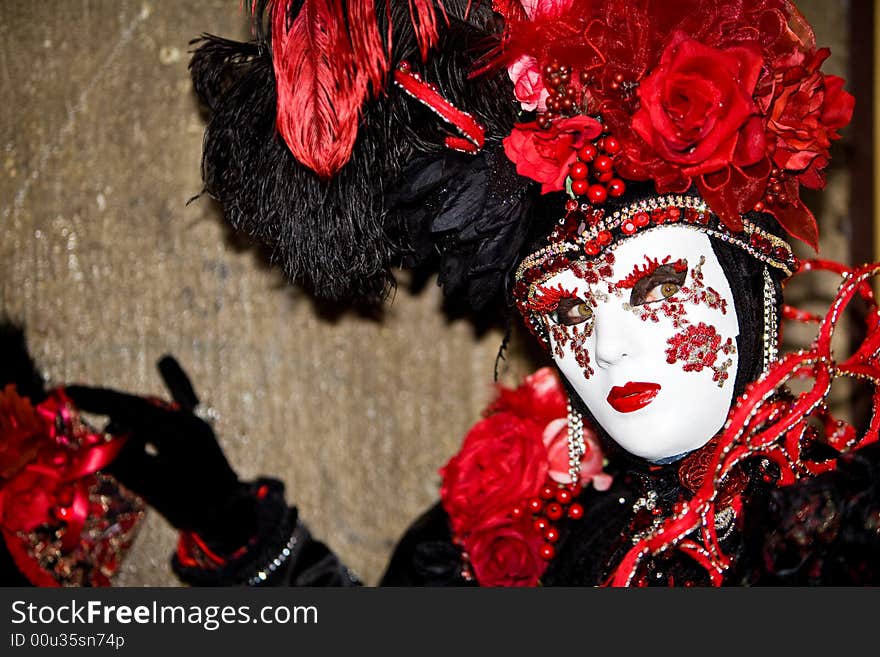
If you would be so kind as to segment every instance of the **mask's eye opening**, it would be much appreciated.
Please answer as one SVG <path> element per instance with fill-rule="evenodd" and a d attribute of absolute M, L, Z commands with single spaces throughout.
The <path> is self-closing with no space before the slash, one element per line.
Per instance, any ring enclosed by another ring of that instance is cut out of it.
<path fill-rule="evenodd" d="M 559 300 L 556 309 L 548 314 L 551 323 L 568 326 L 577 325 L 592 320 L 593 316 L 593 311 L 589 304 L 580 298 L 572 297 Z"/>
<path fill-rule="evenodd" d="M 686 268 L 677 267 L 677 263 L 660 265 L 654 271 L 637 281 L 633 286 L 630 298 L 630 306 L 636 306 L 663 301 L 674 296 L 684 284 L 687 273 Z"/>

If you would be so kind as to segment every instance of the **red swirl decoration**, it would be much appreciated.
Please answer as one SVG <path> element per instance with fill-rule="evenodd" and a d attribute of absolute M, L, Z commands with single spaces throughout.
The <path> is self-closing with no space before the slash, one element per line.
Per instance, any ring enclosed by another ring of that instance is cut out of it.
<path fill-rule="evenodd" d="M 786 355 L 746 390 L 733 406 L 713 453 L 708 471 L 713 475 L 706 477 L 694 495 L 677 514 L 665 520 L 659 529 L 633 546 L 618 565 L 607 583 L 614 586 L 626 586 L 632 583 L 644 558 L 671 548 L 681 550 L 706 569 L 713 584 L 720 585 L 731 560 L 721 551 L 715 531 L 715 514 L 719 495 L 728 479 L 736 474 L 736 465 L 745 459 L 759 456 L 772 460 L 780 469 L 777 485 L 782 486 L 836 467 L 836 459 L 819 462 L 804 458 L 803 448 L 814 430 L 807 422 L 812 417 L 820 420 L 825 429 L 824 441 L 840 453 L 856 450 L 877 440 L 880 427 L 880 312 L 871 291 L 870 280 L 880 273 L 880 262 L 852 269 L 825 261 L 805 261 L 800 271 L 823 270 L 840 273 L 843 279 L 830 309 L 821 322 L 817 338 L 809 348 Z M 872 417 L 862 436 L 850 424 L 833 419 L 823 404 L 836 377 L 857 377 L 874 385 Z M 832 348 L 832 338 L 841 314 L 858 294 L 869 306 L 866 319 L 867 336 L 853 354 L 841 362 L 836 361 Z M 796 379 L 812 380 L 813 386 L 789 400 L 781 400 L 776 394 L 780 387 Z M 791 308 L 786 316 L 812 319 Z"/>

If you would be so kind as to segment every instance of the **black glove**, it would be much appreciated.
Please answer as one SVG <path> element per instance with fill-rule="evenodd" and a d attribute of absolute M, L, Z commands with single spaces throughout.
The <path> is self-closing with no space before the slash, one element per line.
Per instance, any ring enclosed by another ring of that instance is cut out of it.
<path fill-rule="evenodd" d="M 209 424 L 193 414 L 199 400 L 186 375 L 174 359 L 167 355 L 157 365 L 176 405 L 108 389 L 69 385 L 65 391 L 81 410 L 110 417 L 108 431 L 130 435 L 116 460 L 106 470 L 124 485 L 141 496 L 176 528 L 195 532 L 221 553 L 228 553 L 245 544 L 256 530 L 255 502 L 248 486 L 241 483 L 225 457 Z"/>

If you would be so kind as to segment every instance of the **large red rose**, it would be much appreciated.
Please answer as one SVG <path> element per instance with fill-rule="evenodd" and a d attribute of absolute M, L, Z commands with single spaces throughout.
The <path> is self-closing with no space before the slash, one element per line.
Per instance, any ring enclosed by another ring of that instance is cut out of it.
<path fill-rule="evenodd" d="M 503 140 L 504 150 L 508 158 L 516 164 L 517 173 L 542 183 L 542 194 L 563 190 L 570 166 L 576 158 L 577 150 L 600 135 L 602 128 L 601 124 L 591 117 L 580 115 L 574 117 L 554 120 L 548 129 L 541 129 L 536 123 L 517 124 L 511 134 Z"/>
<path fill-rule="evenodd" d="M 852 116 L 854 101 L 853 96 L 843 90 L 843 78 L 823 75 L 818 69 L 830 53 L 826 48 L 817 52 L 808 62 L 776 72 L 773 82 L 773 98 L 768 113 L 767 129 L 774 146 L 773 161 L 777 167 L 796 174 L 798 182 L 809 188 L 820 189 L 825 185 L 824 170 L 829 161 L 829 150 L 831 141 L 840 138 L 836 131 L 848 124 Z"/>
<path fill-rule="evenodd" d="M 672 39 L 662 54 L 660 63 L 648 77 L 641 81 L 638 88 L 639 108 L 633 116 L 632 129 L 665 161 L 676 165 L 687 178 L 718 171 L 733 163 L 740 167 L 754 164 L 763 158 L 766 150 L 763 131 L 748 125 L 758 111 L 752 97 L 760 73 L 763 60 L 757 47 L 746 45 L 723 48 L 709 47 L 678 32 Z"/>
<path fill-rule="evenodd" d="M 478 422 L 465 437 L 461 450 L 440 471 L 442 479 L 440 495 L 443 506 L 449 517 L 455 534 L 464 535 L 478 527 L 505 522 L 512 509 L 525 499 L 536 495 L 546 480 L 548 469 L 547 455 L 541 436 L 543 427 L 532 421 L 506 413 L 498 413 Z"/>
<path fill-rule="evenodd" d="M 464 548 L 468 552 L 475 577 L 481 586 L 536 586 L 548 563 L 540 557 L 539 551 L 543 541 L 541 536 L 520 522 L 501 525 L 491 525 L 473 532 L 464 542 Z"/>

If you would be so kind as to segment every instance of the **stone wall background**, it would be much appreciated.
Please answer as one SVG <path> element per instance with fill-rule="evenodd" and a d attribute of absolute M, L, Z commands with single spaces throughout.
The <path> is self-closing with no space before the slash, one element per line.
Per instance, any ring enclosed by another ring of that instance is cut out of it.
<path fill-rule="evenodd" d="M 268 267 L 257 251 L 241 247 L 223 225 L 218 208 L 206 198 L 186 205 L 200 189 L 199 164 L 203 122 L 186 73 L 188 41 L 204 31 L 243 39 L 247 34 L 244 20 L 233 0 L 68 0 L 64 2 L 0 3 L 0 311 L 26 323 L 32 351 L 52 383 L 80 382 L 164 395 L 154 364 L 165 352 L 175 354 L 190 374 L 203 399 L 220 413 L 215 427 L 229 458 L 244 479 L 265 474 L 283 478 L 304 519 L 370 584 L 378 580 L 394 543 L 411 520 L 436 499 L 439 468 L 452 454 L 490 396 L 494 360 L 502 335 L 498 328 L 479 333 L 465 320 L 448 320 L 440 310 L 440 291 L 431 283 L 417 293 L 410 292 L 405 280 L 379 320 L 345 312 L 335 319 Z M 116 583 L 126 585 L 178 585 L 168 566 L 176 535 L 156 513 L 151 513 Z M 832 171 L 829 191 L 821 197 L 823 255 L 846 259 L 848 172 L 843 164 Z M 844 76 L 847 64 L 846 5 L 812 0 L 800 6 L 815 25 L 819 43 L 833 47 L 828 69 Z M 500 379 L 511 384 L 538 362 L 518 333 Z"/>

